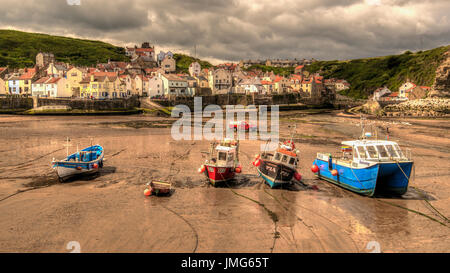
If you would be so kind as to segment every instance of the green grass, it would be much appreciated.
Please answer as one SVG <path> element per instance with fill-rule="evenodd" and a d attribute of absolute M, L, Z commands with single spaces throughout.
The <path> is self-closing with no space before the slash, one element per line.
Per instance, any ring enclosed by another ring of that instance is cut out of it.
<path fill-rule="evenodd" d="M 246 71 L 257 70 L 261 70 L 264 72 L 273 72 L 278 75 L 281 75 L 286 77 L 294 73 L 295 68 L 293 67 L 287 67 L 283 68 L 281 67 L 277 67 L 262 65 L 253 65 L 251 66 L 242 70 Z"/>
<path fill-rule="evenodd" d="M 176 68 L 178 73 L 188 73 L 190 64 L 196 61 L 200 64 L 202 69 L 205 68 L 209 68 L 214 66 L 210 63 L 187 55 L 181 54 L 176 54 L 178 53 L 174 54 L 174 58 L 176 61 Z"/>
<path fill-rule="evenodd" d="M 373 91 L 379 87 L 387 86 L 392 92 L 397 92 L 399 87 L 409 78 L 413 82 L 418 85 L 431 86 L 435 78 L 435 71 L 443 59 L 445 52 L 450 49 L 450 45 L 429 50 L 413 53 L 408 51 L 400 55 L 394 55 L 382 57 L 359 59 L 344 61 L 320 61 L 306 67 L 306 70 L 313 73 L 319 72 L 326 78 L 333 78 L 346 79 L 351 85 L 351 89 L 342 91 L 341 94 L 355 98 L 367 98 Z"/>
<path fill-rule="evenodd" d="M 8 66 L 12 68 L 34 67 L 36 54 L 41 51 L 54 53 L 57 62 L 65 62 L 80 66 L 89 66 L 94 65 L 98 62 L 107 62 L 109 58 L 112 61 L 129 61 L 129 58 L 125 56 L 125 48 L 114 46 L 110 44 L 99 41 L 86 40 L 70 38 L 58 36 L 53 36 L 44 34 L 30 33 L 11 30 L 0 30 L 0 66 Z"/>

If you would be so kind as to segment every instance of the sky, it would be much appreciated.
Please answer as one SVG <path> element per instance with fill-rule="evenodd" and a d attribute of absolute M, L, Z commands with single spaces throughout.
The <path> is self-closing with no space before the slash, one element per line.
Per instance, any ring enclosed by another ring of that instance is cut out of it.
<path fill-rule="evenodd" d="M 402 53 L 407 50 L 416 51 L 450 44 L 450 0 L 19 0 L 0 0 L 0 29 L 11 29 L 107 41 L 119 46 L 128 46 L 148 41 L 155 45 L 156 51 L 167 50 L 193 55 L 213 62 L 232 61 L 248 59 L 287 58 L 291 59 L 314 58 L 321 60 L 340 60 L 380 56 Z"/>

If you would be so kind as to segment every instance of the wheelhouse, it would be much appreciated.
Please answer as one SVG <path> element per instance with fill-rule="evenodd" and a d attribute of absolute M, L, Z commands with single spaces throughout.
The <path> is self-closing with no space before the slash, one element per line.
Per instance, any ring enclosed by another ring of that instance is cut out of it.
<path fill-rule="evenodd" d="M 388 141 L 382 141 L 370 140 L 372 141 L 362 140 L 363 141 L 357 140 L 359 141 L 351 141 L 341 143 L 348 146 L 346 147 L 351 147 L 344 152 L 344 158 L 347 158 L 353 156 L 353 160 L 379 161 L 406 160 L 410 160 L 410 156 L 404 154 L 396 142 Z"/>

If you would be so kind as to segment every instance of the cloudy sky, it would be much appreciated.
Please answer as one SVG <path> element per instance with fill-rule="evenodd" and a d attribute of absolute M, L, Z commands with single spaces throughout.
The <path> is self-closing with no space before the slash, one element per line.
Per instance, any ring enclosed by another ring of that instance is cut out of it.
<path fill-rule="evenodd" d="M 0 0 L 0 28 L 38 32 L 76 37 L 98 39 L 122 46 L 149 41 L 156 45 L 156 51 L 169 49 L 194 55 L 194 44 L 197 49 L 197 56 L 215 61 L 222 60 L 237 61 L 241 59 L 285 58 L 348 59 L 392 54 L 410 50 L 428 49 L 450 44 L 450 0 Z M 79 6 L 67 3 L 81 1 Z"/>

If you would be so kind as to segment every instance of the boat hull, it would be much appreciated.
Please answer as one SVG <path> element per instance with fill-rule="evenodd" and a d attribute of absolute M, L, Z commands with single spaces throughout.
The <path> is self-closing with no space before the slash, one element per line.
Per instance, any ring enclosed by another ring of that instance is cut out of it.
<path fill-rule="evenodd" d="M 231 180 L 235 178 L 235 168 L 233 167 L 218 167 L 209 165 L 205 165 L 206 168 L 205 173 L 210 182 L 213 186 L 217 186 L 222 185 Z"/>
<path fill-rule="evenodd" d="M 281 187 L 284 185 L 292 183 L 296 170 L 283 165 L 275 163 L 271 161 L 264 160 L 260 159 L 260 164 L 257 169 L 259 174 L 271 188 L 276 188 Z"/>
<path fill-rule="evenodd" d="M 60 179 L 64 179 L 69 178 L 74 176 L 83 175 L 93 174 L 98 172 L 98 167 L 97 169 L 93 168 L 89 169 L 87 166 L 83 168 L 83 167 L 77 169 L 78 166 L 69 166 L 59 165 L 58 163 L 58 165 L 54 167 L 58 176 Z"/>
<path fill-rule="evenodd" d="M 66 160 L 52 162 L 53 168 L 56 172 L 59 178 L 63 180 L 74 176 L 83 175 L 94 174 L 98 172 L 103 166 L 104 152 L 102 147 L 97 145 L 82 150 L 82 152 L 95 152 L 99 153 L 96 155 L 94 160 L 90 160 L 94 158 L 88 158 L 89 161 L 84 161 L 80 160 L 80 156 L 78 152 L 69 156 L 68 156 Z M 93 155 L 90 156 L 94 157 Z"/>
<path fill-rule="evenodd" d="M 406 193 L 412 168 L 412 162 L 404 162 L 400 163 L 392 162 L 378 162 L 374 164 L 368 164 L 368 166 L 363 168 L 355 168 L 334 163 L 333 162 L 331 167 L 328 162 L 318 158 L 313 163 L 319 167 L 319 170 L 316 174 L 319 178 L 327 181 L 354 192 L 368 196 L 372 196 L 377 192 L 400 195 Z M 334 176 L 332 174 L 332 170 L 338 170 L 338 175 Z"/>

